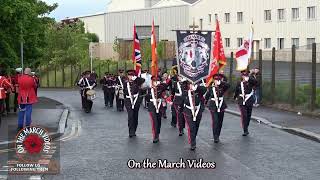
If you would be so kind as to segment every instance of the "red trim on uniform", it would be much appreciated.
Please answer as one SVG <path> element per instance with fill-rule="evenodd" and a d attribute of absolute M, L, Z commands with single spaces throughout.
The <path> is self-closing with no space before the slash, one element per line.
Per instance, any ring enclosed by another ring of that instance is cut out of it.
<path fill-rule="evenodd" d="M 190 127 L 188 120 L 188 119 L 185 114 L 186 113 L 183 113 L 185 120 L 186 118 L 186 123 L 188 131 L 188 143 L 191 144 L 191 133 L 190 130 L 191 132 Z"/>
<path fill-rule="evenodd" d="M 238 106 L 240 111 L 241 123 L 241 124 L 242 129 L 244 127 L 243 122 L 243 115 L 239 104 Z"/>
<path fill-rule="evenodd" d="M 154 120 L 152 116 L 152 114 L 153 113 L 149 112 L 150 118 L 152 128 L 153 140 L 155 137 L 155 129 Z"/>
<path fill-rule="evenodd" d="M 210 111 L 211 115 L 212 123 L 212 129 L 214 129 L 214 116 L 215 118 L 213 111 Z"/>

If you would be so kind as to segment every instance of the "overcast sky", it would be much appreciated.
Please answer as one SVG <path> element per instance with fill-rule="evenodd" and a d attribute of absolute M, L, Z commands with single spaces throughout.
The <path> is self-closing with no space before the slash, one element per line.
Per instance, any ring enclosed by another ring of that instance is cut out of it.
<path fill-rule="evenodd" d="M 106 12 L 107 6 L 110 0 L 41 0 L 46 2 L 49 4 L 58 3 L 58 8 L 49 15 L 54 18 L 58 21 L 67 17 L 73 17 L 99 13 Z"/>

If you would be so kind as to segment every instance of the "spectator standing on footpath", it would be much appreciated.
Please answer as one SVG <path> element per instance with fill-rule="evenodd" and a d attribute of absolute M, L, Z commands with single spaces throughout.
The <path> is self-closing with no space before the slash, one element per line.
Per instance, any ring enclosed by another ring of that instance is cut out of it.
<path fill-rule="evenodd" d="M 260 76 L 260 72 L 258 68 L 254 68 L 256 69 L 252 69 L 250 73 L 251 74 L 251 78 L 256 80 L 256 85 L 254 87 L 254 100 L 255 98 L 254 105 L 252 106 L 256 107 L 259 107 L 261 100 L 261 84 L 259 76 Z"/>
<path fill-rule="evenodd" d="M 0 125 L 1 123 L 2 114 L 4 111 L 4 102 L 6 98 L 6 91 L 10 89 L 13 89 L 12 85 L 5 76 L 6 76 L 6 74 L 5 70 L 1 69 L 0 70 Z"/>
<path fill-rule="evenodd" d="M 27 127 L 31 125 L 32 105 L 38 102 L 38 99 L 36 95 L 36 91 L 37 85 L 33 77 L 32 76 L 31 70 L 30 68 L 26 68 L 23 75 L 19 76 L 18 79 L 19 92 L 18 97 L 19 112 L 18 119 L 18 129 L 16 130 L 20 131 L 24 126 Z"/>

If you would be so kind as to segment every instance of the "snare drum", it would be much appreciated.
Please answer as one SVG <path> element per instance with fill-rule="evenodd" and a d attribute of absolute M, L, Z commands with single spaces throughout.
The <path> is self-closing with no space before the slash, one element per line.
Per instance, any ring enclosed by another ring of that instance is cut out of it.
<path fill-rule="evenodd" d="M 120 89 L 118 93 L 119 93 L 119 99 L 124 99 L 124 93 L 122 89 Z"/>
<path fill-rule="evenodd" d="M 96 97 L 96 92 L 93 90 L 88 90 L 86 93 L 88 101 L 89 100 L 94 100 Z"/>

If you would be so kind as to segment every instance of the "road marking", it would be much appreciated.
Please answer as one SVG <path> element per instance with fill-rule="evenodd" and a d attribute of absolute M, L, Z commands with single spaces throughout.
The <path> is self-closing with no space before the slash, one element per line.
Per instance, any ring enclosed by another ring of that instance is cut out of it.
<path fill-rule="evenodd" d="M 41 180 L 42 179 L 41 176 L 30 176 L 29 180 Z"/>
<path fill-rule="evenodd" d="M 0 150 L 0 154 L 5 153 L 12 151 L 15 151 L 15 148 L 11 148 L 13 149 L 8 149 Z"/>
<path fill-rule="evenodd" d="M 80 136 L 81 130 L 81 121 L 78 120 L 74 123 L 72 123 L 71 131 L 67 136 L 63 137 L 60 139 L 59 140 L 59 141 L 63 141 L 63 142 L 73 139 L 75 137 L 76 137 Z"/>
<path fill-rule="evenodd" d="M 59 122 L 59 126 L 58 133 L 62 133 L 63 134 L 65 132 L 65 128 L 68 117 L 69 111 L 68 109 L 65 109 L 62 114 Z"/>

